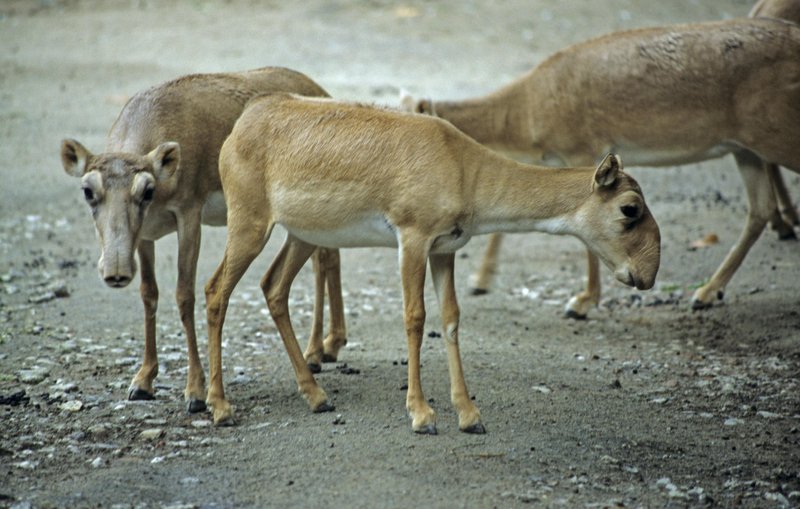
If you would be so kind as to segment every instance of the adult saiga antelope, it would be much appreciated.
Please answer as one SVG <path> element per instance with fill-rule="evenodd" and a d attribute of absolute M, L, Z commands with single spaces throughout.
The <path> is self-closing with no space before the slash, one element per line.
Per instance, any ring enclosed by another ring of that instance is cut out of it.
<path fill-rule="evenodd" d="M 154 397 L 153 381 L 158 372 L 155 319 L 158 295 L 154 264 L 154 241 L 174 231 L 178 236 L 178 272 L 176 298 L 187 342 L 189 367 L 185 395 L 188 412 L 205 410 L 205 379 L 197 350 L 194 317 L 196 267 L 200 245 L 201 225 L 225 225 L 226 211 L 217 167 L 220 147 L 249 99 L 260 94 L 282 91 L 314 96 L 328 96 L 324 90 L 303 74 L 283 68 L 265 68 L 241 73 L 188 75 L 135 94 L 127 103 L 109 132 L 106 153 L 93 154 L 77 141 L 68 138 L 61 143 L 61 158 L 66 173 L 81 179 L 82 192 L 91 210 L 101 248 L 98 270 L 108 286 L 121 289 L 131 282 L 137 267 L 133 253 L 138 252 L 141 268 L 141 293 L 145 314 L 145 346 L 142 366 L 133 378 L 128 394 L 130 400 L 150 399 Z M 325 278 L 331 295 L 331 331 L 325 341 L 328 349 L 337 350 L 346 341 L 339 275 L 339 251 L 320 250 L 314 259 L 317 276 L 317 298 L 311 344 L 321 345 L 321 317 Z M 318 366 L 323 352 L 309 352 L 309 363 Z"/>
<path fill-rule="evenodd" d="M 800 26 L 769 19 L 739 19 L 726 21 L 624 31 L 603 36 L 560 50 L 521 78 L 486 96 L 462 101 L 402 100 L 407 108 L 447 119 L 466 134 L 493 148 L 521 154 L 538 161 L 588 165 L 599 152 L 620 152 L 629 165 L 658 166 L 692 163 L 733 153 L 746 187 L 749 205 L 746 224 L 741 236 L 710 280 L 692 295 L 693 308 L 706 308 L 723 295 L 723 290 L 770 218 L 781 225 L 768 172 L 762 167 L 765 160 L 800 172 Z M 570 300 L 565 309 L 569 316 L 582 317 L 600 300 L 600 285 L 597 258 L 589 252 L 588 288 Z M 486 291 L 495 266 L 500 237 L 493 237 L 478 276 L 476 287 Z"/>
<path fill-rule="evenodd" d="M 428 260 L 440 306 L 447 349 L 452 401 L 459 416 L 459 428 L 464 432 L 484 433 L 479 410 L 469 397 L 463 375 L 458 343 L 459 311 L 454 288 L 454 253 L 474 235 L 497 231 L 539 231 L 577 236 L 626 284 L 645 290 L 653 286 L 660 258 L 660 233 L 636 182 L 622 171 L 619 159 L 609 154 L 598 167 L 556 170 L 522 165 L 477 143 L 443 120 L 426 116 L 286 94 L 275 94 L 252 100 L 220 150 L 220 174 L 228 207 L 228 235 L 224 258 L 206 286 L 207 313 L 209 330 L 210 382 L 207 402 L 217 424 L 232 420 L 232 406 L 225 400 L 221 374 L 221 334 L 229 297 L 244 271 L 261 251 L 277 223 L 288 229 L 288 238 L 260 282 L 267 304 L 292 362 L 300 390 L 314 411 L 328 406 L 326 393 L 317 385 L 300 352 L 289 317 L 288 296 L 293 278 L 317 245 L 332 248 L 385 246 L 398 248 L 408 349 L 408 389 L 406 403 L 414 432 L 436 433 L 434 412 L 424 398 L 420 380 L 420 350 L 425 317 L 423 289 Z"/>

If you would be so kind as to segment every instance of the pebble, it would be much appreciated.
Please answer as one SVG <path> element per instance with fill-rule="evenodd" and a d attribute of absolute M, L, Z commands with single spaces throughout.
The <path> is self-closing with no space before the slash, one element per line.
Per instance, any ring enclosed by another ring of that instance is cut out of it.
<path fill-rule="evenodd" d="M 164 433 L 163 429 L 159 428 L 153 428 L 147 429 L 142 431 L 139 435 L 140 438 L 146 440 L 154 440 L 162 437 Z"/>
<path fill-rule="evenodd" d="M 99 468 L 104 466 L 106 462 L 102 459 L 103 458 L 99 456 L 92 460 L 90 464 L 94 468 Z"/>
<path fill-rule="evenodd" d="M 42 367 L 36 366 L 29 369 L 19 370 L 18 375 L 19 381 L 23 383 L 34 385 L 39 383 L 49 376 L 49 369 Z"/>
<path fill-rule="evenodd" d="M 204 419 L 200 420 L 195 420 L 191 422 L 191 425 L 195 428 L 204 428 L 209 427 L 212 425 L 212 421 Z"/>
<path fill-rule="evenodd" d="M 58 406 L 59 408 L 65 411 L 73 412 L 77 412 L 83 409 L 84 405 L 82 401 L 78 400 L 70 400 L 72 401 L 67 401 Z"/>

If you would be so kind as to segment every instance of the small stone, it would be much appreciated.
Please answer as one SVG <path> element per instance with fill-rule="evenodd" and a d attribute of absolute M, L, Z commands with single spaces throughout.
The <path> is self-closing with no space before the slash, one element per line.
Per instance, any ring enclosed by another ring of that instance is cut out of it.
<path fill-rule="evenodd" d="M 56 298 L 56 294 L 50 290 L 45 292 L 33 295 L 28 298 L 28 301 L 34 304 L 39 304 L 43 303 L 48 302 Z"/>
<path fill-rule="evenodd" d="M 49 389 L 51 392 L 58 393 L 56 392 L 68 393 L 74 391 L 78 388 L 76 384 L 71 382 L 65 382 L 59 378 L 55 384 L 50 386 Z"/>
<path fill-rule="evenodd" d="M 551 389 L 544 385 L 539 385 L 531 387 L 531 390 L 544 394 L 549 394 L 553 391 Z"/>
<path fill-rule="evenodd" d="M 106 423 L 101 423 L 93 425 L 86 429 L 90 434 L 96 437 L 100 437 L 105 436 L 109 433 L 110 429 L 110 425 Z"/>
<path fill-rule="evenodd" d="M 18 468 L 26 470 L 35 470 L 38 466 L 38 461 L 25 460 L 24 461 L 17 463 L 13 464 Z"/>
<path fill-rule="evenodd" d="M 741 424 L 744 422 L 743 420 L 736 418 L 731 417 L 726 419 L 723 423 L 726 426 L 733 426 Z"/>
<path fill-rule="evenodd" d="M 212 421 L 203 419 L 204 420 L 195 420 L 191 422 L 191 425 L 195 428 L 204 428 L 209 427 L 212 425 Z"/>
<path fill-rule="evenodd" d="M 23 383 L 30 384 L 37 384 L 39 383 L 49 376 L 49 370 L 46 368 L 37 366 L 29 369 L 20 370 L 18 373 L 19 381 Z"/>
<path fill-rule="evenodd" d="M 154 440 L 162 437 L 164 433 L 163 429 L 159 428 L 153 428 L 147 429 L 142 431 L 139 436 L 141 439 L 148 440 Z"/>
<path fill-rule="evenodd" d="M 99 456 L 92 460 L 90 464 L 94 468 L 99 468 L 105 465 L 105 461 L 100 457 Z"/>
<path fill-rule="evenodd" d="M 84 405 L 82 401 L 78 400 L 73 400 L 71 401 L 67 401 L 58 406 L 59 408 L 65 411 L 72 412 L 77 412 L 83 409 Z"/>
<path fill-rule="evenodd" d="M 780 414 L 767 411 L 759 411 L 758 410 L 757 415 L 763 418 L 769 419 L 780 418 L 783 416 Z"/>

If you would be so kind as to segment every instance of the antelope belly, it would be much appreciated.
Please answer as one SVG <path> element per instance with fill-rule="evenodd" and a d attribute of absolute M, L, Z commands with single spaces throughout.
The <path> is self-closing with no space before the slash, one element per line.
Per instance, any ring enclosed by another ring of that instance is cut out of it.
<path fill-rule="evenodd" d="M 225 226 L 226 222 L 226 205 L 223 192 L 221 191 L 217 191 L 209 194 L 204 203 L 201 212 L 201 223 L 210 226 Z"/>
<path fill-rule="evenodd" d="M 371 216 L 362 219 L 333 227 L 315 229 L 280 222 L 291 234 L 306 242 L 319 246 L 333 248 L 370 247 L 397 247 L 398 243 L 395 228 L 382 216 Z"/>

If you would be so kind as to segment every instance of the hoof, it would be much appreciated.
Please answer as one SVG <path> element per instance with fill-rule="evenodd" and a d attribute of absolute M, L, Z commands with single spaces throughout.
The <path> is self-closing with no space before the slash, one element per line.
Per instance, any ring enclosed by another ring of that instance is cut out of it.
<path fill-rule="evenodd" d="M 322 357 L 322 362 L 325 363 L 333 363 L 337 362 L 337 358 L 338 356 L 330 354 L 324 353 Z"/>
<path fill-rule="evenodd" d="M 129 389 L 128 396 L 128 400 L 134 401 L 137 400 L 155 400 L 154 394 L 144 390 L 138 387 L 133 387 Z"/>
<path fill-rule="evenodd" d="M 321 372 L 322 371 L 321 366 L 319 363 L 313 362 L 315 363 L 307 363 L 307 365 L 311 373 L 316 374 Z"/>
<path fill-rule="evenodd" d="M 698 300 L 692 300 L 691 304 L 692 310 L 702 310 L 711 308 L 714 305 L 711 303 Z"/>
<path fill-rule="evenodd" d="M 796 240 L 798 239 L 796 234 L 794 230 L 792 229 L 780 234 L 779 235 L 778 239 L 782 241 L 787 240 Z"/>
<path fill-rule="evenodd" d="M 588 319 L 586 314 L 582 314 L 570 308 L 567 308 L 564 313 L 564 316 L 567 318 L 577 320 L 584 320 Z"/>
<path fill-rule="evenodd" d="M 319 413 L 330 412 L 335 410 L 335 406 L 325 401 L 312 410 L 314 414 L 315 413 Z"/>
<path fill-rule="evenodd" d="M 482 423 L 479 422 L 469 426 L 461 430 L 462 432 L 472 434 L 485 434 L 486 430 Z"/>
<path fill-rule="evenodd" d="M 230 427 L 235 425 L 235 421 L 233 417 L 232 416 L 228 416 L 214 421 L 214 426 L 219 427 Z"/>
<path fill-rule="evenodd" d="M 470 291 L 470 295 L 477 296 L 485 295 L 489 293 L 489 290 L 484 288 L 479 288 L 475 287 L 477 288 L 471 288 Z"/>
<path fill-rule="evenodd" d="M 187 413 L 198 413 L 203 412 L 207 410 L 207 406 L 205 401 L 198 399 L 190 399 L 187 403 L 186 409 Z"/>
<path fill-rule="evenodd" d="M 418 434 L 437 435 L 437 430 L 435 424 L 428 424 L 416 429 L 412 430 Z"/>

